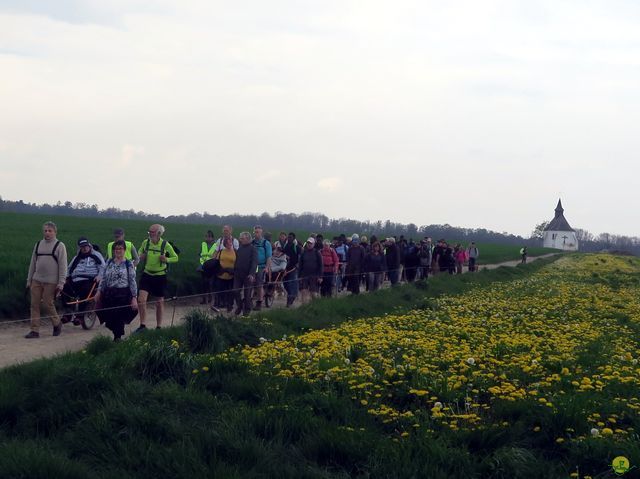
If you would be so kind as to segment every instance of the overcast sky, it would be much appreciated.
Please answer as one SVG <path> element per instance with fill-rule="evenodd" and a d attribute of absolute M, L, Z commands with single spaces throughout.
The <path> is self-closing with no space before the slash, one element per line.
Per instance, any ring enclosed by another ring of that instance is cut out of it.
<path fill-rule="evenodd" d="M 551 219 L 559 195 L 570 225 L 592 231 L 640 235 L 638 207 L 640 127 L 640 2 L 632 1 L 324 1 L 56 0 L 0 0 L 0 195 L 7 199 L 54 203 L 66 200 L 167 214 L 209 211 L 217 214 L 318 211 L 334 217 L 479 227 L 528 235 L 536 223 Z"/>

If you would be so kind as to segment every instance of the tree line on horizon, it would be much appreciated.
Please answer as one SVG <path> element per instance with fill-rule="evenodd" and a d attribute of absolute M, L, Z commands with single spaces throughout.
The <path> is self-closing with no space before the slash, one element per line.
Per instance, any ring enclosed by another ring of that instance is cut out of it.
<path fill-rule="evenodd" d="M 117 218 L 130 220 L 134 219 L 180 223 L 219 225 L 225 224 L 238 225 L 259 224 L 266 230 L 276 234 L 280 231 L 299 230 L 312 231 L 317 233 L 330 232 L 369 234 L 380 236 L 402 235 L 406 238 L 417 240 L 427 235 L 435 239 L 446 238 L 458 241 L 471 241 L 512 245 L 541 246 L 543 231 L 548 222 L 544 221 L 536 225 L 529 238 L 504 232 L 498 232 L 480 228 L 468 228 L 435 224 L 419 226 L 413 223 L 405 224 L 390 221 L 362 221 L 345 218 L 334 219 L 317 212 L 292 213 L 278 212 L 271 214 L 265 212 L 259 215 L 244 215 L 236 213 L 227 215 L 194 212 L 187 215 L 174 215 L 164 216 L 131 209 L 125 210 L 114 207 L 101 209 L 95 204 L 64 202 L 59 201 L 55 204 L 40 204 L 6 200 L 0 197 L 0 211 L 19 213 L 34 213 L 83 217 Z M 606 233 L 596 235 L 584 229 L 575 229 L 581 251 L 588 252 L 607 250 L 640 255 L 640 238 Z"/>

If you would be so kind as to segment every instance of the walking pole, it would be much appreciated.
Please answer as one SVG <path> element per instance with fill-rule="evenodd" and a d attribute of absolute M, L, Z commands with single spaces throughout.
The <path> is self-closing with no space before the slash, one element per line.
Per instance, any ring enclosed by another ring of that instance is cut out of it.
<path fill-rule="evenodd" d="M 173 305 L 172 317 L 171 324 L 171 325 L 173 328 L 175 315 L 176 307 L 176 300 L 178 296 L 178 286 L 176 286 L 176 289 L 175 296 L 172 298 L 171 299 L 174 304 Z"/>

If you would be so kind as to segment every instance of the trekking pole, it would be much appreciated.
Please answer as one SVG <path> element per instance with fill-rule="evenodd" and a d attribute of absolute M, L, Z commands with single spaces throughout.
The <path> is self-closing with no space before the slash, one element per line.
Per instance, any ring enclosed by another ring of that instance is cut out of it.
<path fill-rule="evenodd" d="M 176 309 L 176 302 L 178 295 L 178 286 L 176 286 L 176 289 L 175 294 L 173 298 L 171 298 L 171 301 L 174 303 L 173 306 L 172 316 L 171 325 L 173 328 L 175 315 Z"/>

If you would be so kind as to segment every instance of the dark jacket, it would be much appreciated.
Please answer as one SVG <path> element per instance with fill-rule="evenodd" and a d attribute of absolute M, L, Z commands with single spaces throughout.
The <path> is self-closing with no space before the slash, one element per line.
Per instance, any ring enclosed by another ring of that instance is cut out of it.
<path fill-rule="evenodd" d="M 364 265 L 364 261 L 366 253 L 363 247 L 359 243 L 351 246 L 347 252 L 347 257 L 346 274 L 357 274 L 361 272 Z"/>
<path fill-rule="evenodd" d="M 396 244 L 392 244 L 386 248 L 386 259 L 387 269 L 390 271 L 394 271 L 399 269 L 401 262 L 400 250 Z"/>
<path fill-rule="evenodd" d="M 440 267 L 449 267 L 455 264 L 455 261 L 453 253 L 453 248 L 448 246 L 444 248 L 442 254 L 439 258 L 438 263 Z"/>
<path fill-rule="evenodd" d="M 236 260 L 234 268 L 234 276 L 237 277 L 244 278 L 249 275 L 256 274 L 258 263 L 258 253 L 255 247 L 252 244 L 242 245 L 242 243 L 236 253 Z"/>
<path fill-rule="evenodd" d="M 315 249 L 309 250 L 305 248 L 300 257 L 298 265 L 299 275 L 300 278 L 313 277 L 318 277 L 322 276 L 323 268 L 323 264 L 322 257 L 319 251 Z"/>
<path fill-rule="evenodd" d="M 382 254 L 375 255 L 369 252 L 365 258 L 364 267 L 364 271 L 368 273 L 377 273 L 386 271 L 386 265 L 385 256 Z"/>
<path fill-rule="evenodd" d="M 404 261 L 404 265 L 408 268 L 415 268 L 419 266 L 420 262 L 418 254 L 418 249 L 414 244 L 410 243 L 407 248 L 405 252 Z"/>
<path fill-rule="evenodd" d="M 293 269 L 298 265 L 299 258 L 301 251 L 301 246 L 297 243 L 295 244 L 287 241 L 281 250 L 286 254 L 288 258 L 287 269 L 288 271 Z"/>

